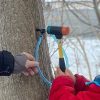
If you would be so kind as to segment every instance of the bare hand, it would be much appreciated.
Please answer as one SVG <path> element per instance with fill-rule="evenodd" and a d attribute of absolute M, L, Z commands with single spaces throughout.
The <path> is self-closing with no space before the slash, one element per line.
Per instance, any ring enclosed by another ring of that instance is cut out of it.
<path fill-rule="evenodd" d="M 27 76 L 31 75 L 32 76 L 36 73 L 38 73 L 37 68 L 34 66 L 39 66 L 39 63 L 35 61 L 35 58 L 30 54 L 25 52 L 21 53 L 24 54 L 27 58 L 26 65 L 25 63 L 26 70 L 22 72 L 25 76 Z"/>

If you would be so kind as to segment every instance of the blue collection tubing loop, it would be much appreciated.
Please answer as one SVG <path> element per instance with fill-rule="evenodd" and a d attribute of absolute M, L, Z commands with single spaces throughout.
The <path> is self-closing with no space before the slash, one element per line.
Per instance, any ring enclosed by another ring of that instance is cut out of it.
<path fill-rule="evenodd" d="M 35 51 L 34 52 L 34 56 L 37 62 L 39 59 L 39 48 L 43 39 L 43 35 L 44 33 L 42 31 L 41 33 L 36 44 Z M 43 82 L 49 87 L 53 84 L 48 80 L 46 78 L 43 74 L 39 66 L 36 66 L 37 70 L 38 68 L 38 73 Z M 64 48 L 63 50 L 64 56 L 66 63 L 65 63 L 68 68 L 69 66 L 69 64 L 67 54 L 66 55 Z M 57 43 L 57 39 L 53 36 L 52 37 Z"/>
<path fill-rule="evenodd" d="M 38 61 L 39 59 L 39 48 L 43 38 L 43 34 L 45 33 L 41 33 L 36 44 L 36 45 L 34 53 L 35 60 Z M 38 73 L 43 82 L 49 87 L 53 84 L 48 80 L 46 78 L 43 74 L 39 66 L 36 66 L 37 70 L 38 68 Z"/>

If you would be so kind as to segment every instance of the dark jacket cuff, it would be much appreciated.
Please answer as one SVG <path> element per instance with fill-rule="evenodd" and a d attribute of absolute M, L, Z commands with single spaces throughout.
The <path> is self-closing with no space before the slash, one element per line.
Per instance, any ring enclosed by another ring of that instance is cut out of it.
<path fill-rule="evenodd" d="M 14 69 L 14 58 L 12 54 L 9 52 L 4 50 L 0 52 L 0 76 L 8 76 L 12 74 Z"/>

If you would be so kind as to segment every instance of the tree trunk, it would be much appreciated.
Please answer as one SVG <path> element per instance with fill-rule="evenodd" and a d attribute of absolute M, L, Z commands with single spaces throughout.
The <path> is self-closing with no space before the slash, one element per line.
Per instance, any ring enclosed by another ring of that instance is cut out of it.
<path fill-rule="evenodd" d="M 100 13 L 99 9 L 98 0 L 93 0 L 94 7 L 95 13 L 96 13 L 99 25 L 100 25 Z"/>
<path fill-rule="evenodd" d="M 5 50 L 3 49 L 10 51 L 14 54 L 16 54 L 20 53 L 24 51 L 31 53 L 32 53 L 33 50 L 35 46 L 38 35 L 39 34 L 35 34 L 35 28 L 38 27 L 44 27 L 43 13 L 42 9 L 42 5 L 41 0 L 0 0 L 0 50 Z M 48 91 L 47 87 L 42 84 L 40 83 L 42 83 L 39 76 L 37 75 L 33 77 L 24 77 L 26 76 L 19 74 L 21 75 L 13 75 L 9 77 L 0 77 L 0 100 L 47 100 L 48 92 Z M 50 62 L 47 44 L 46 41 L 46 37 L 45 35 L 40 51 L 40 63 L 41 67 L 46 75 L 48 75 L 47 67 L 50 66 Z"/>

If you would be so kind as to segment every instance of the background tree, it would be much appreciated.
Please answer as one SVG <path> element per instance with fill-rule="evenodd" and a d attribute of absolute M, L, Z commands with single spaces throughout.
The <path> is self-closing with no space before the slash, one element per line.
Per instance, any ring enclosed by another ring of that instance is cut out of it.
<path fill-rule="evenodd" d="M 32 53 L 36 43 L 38 35 L 40 35 L 35 33 L 35 28 L 44 28 L 44 22 L 43 15 L 42 4 L 41 0 L 0 0 L 0 49 L 2 50 L 6 49 L 5 50 L 11 51 L 13 54 L 17 54 L 24 51 L 31 53 Z M 33 77 L 26 77 L 22 75 L 13 75 L 9 77 L 0 77 L 0 100 L 46 100 L 48 93 L 48 89 L 42 84 L 41 83 L 39 76 L 37 75 Z M 50 66 L 50 62 L 47 44 L 46 41 L 46 37 L 44 37 L 40 51 L 40 62 L 41 68 L 43 68 L 45 74 L 48 75 L 47 72 L 47 66 Z"/>
<path fill-rule="evenodd" d="M 100 1 L 98 0 L 93 0 L 94 7 L 98 20 L 99 26 L 100 24 L 100 14 L 99 7 Z"/>
<path fill-rule="evenodd" d="M 73 71 L 71 72 L 82 74 L 87 77 L 87 78 L 92 79 L 97 75 L 100 73 L 99 71 L 100 65 L 99 61 L 100 57 L 99 53 L 100 45 L 100 6 L 100 0 L 50 0 L 50 2 L 47 0 L 46 0 L 44 8 L 45 14 L 44 12 L 45 18 L 46 26 L 51 25 L 55 25 L 59 26 L 62 25 L 69 26 L 71 31 L 70 32 L 69 36 L 64 37 L 62 41 L 63 42 L 63 46 L 68 57 L 69 61 L 69 68 Z M 48 37 L 50 48 L 50 54 L 52 58 L 51 61 L 54 68 L 58 63 L 56 58 L 58 58 L 57 54 L 58 50 L 57 46 L 54 47 L 55 41 L 50 41 L 51 39 L 52 38 Z M 53 60 L 54 59 L 56 60 Z"/>

